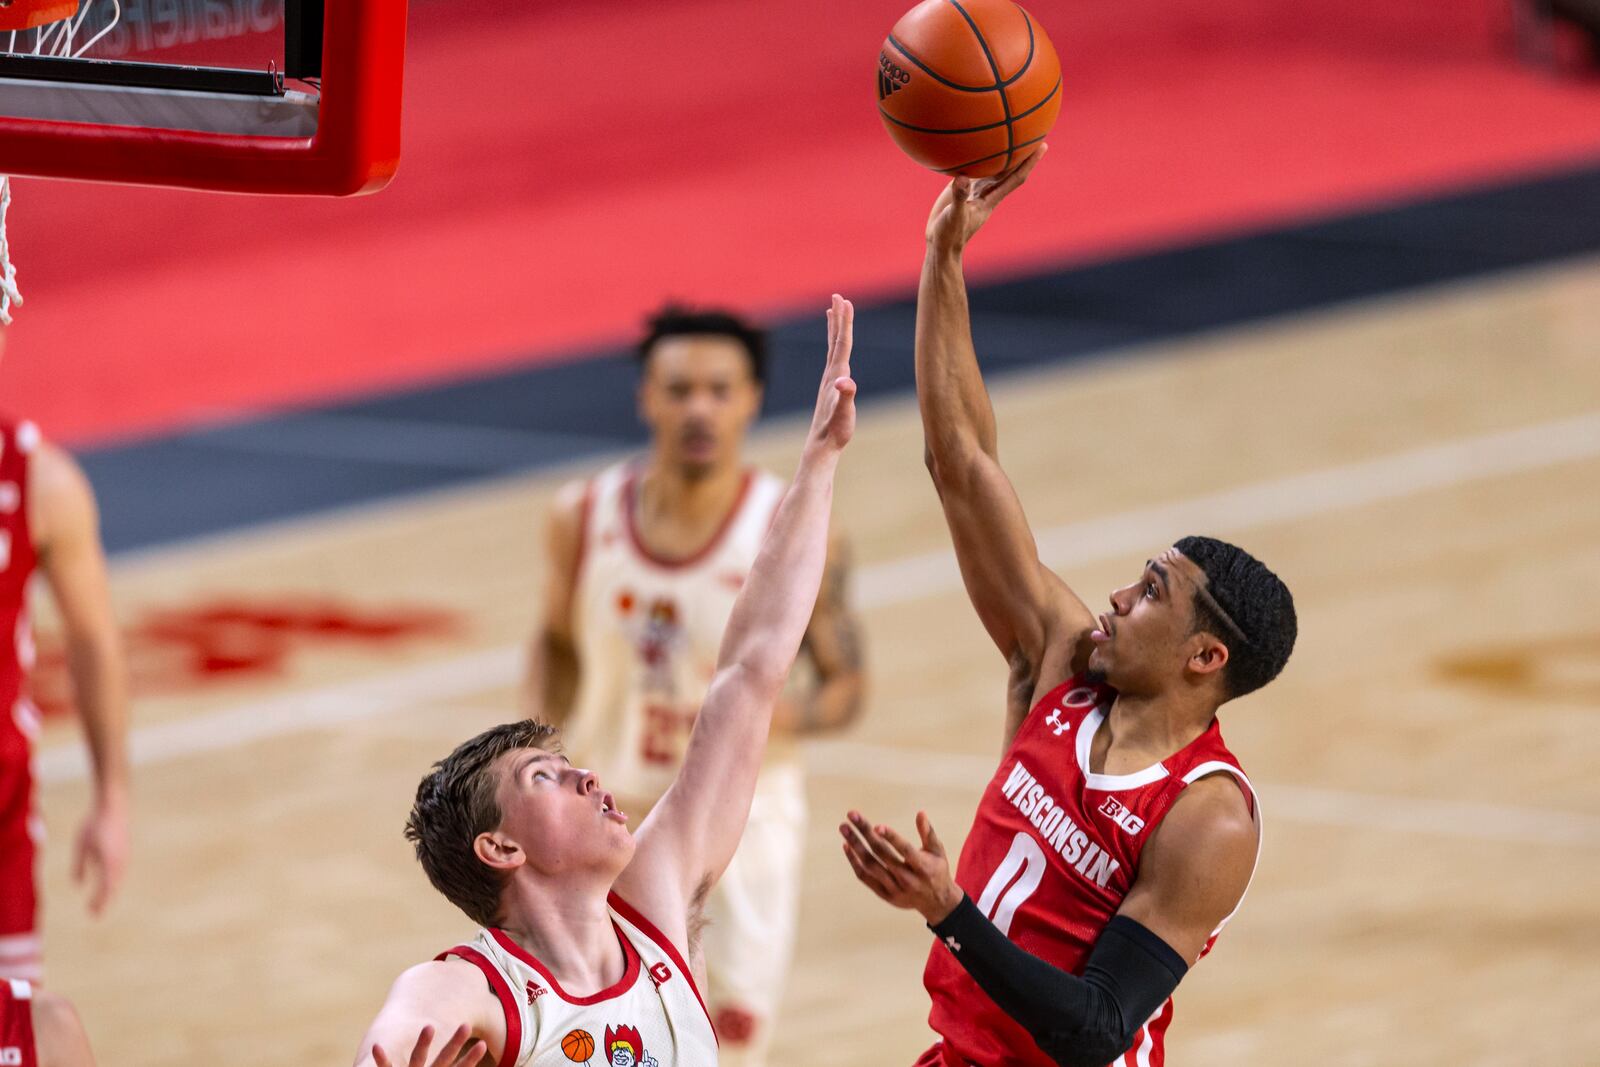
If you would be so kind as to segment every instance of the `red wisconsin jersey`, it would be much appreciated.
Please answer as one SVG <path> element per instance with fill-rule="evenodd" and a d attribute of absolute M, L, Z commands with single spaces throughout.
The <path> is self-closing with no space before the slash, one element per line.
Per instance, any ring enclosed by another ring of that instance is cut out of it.
<path fill-rule="evenodd" d="M 43 827 L 34 816 L 30 748 L 40 726 L 38 717 L 26 695 L 26 679 L 35 654 L 27 613 L 27 587 L 36 563 L 27 510 L 30 462 L 40 436 L 32 424 L 0 421 L 0 978 L 39 978 L 39 944 L 36 932 L 35 852 Z"/>
<path fill-rule="evenodd" d="M 26 612 L 28 583 L 37 562 L 29 528 L 27 505 L 30 461 L 40 437 L 32 422 L 13 423 L 0 419 L 0 712 L 7 721 L 23 694 L 27 673 L 32 666 L 33 648 Z M 14 754 L 0 741 L 0 762 Z"/>
<path fill-rule="evenodd" d="M 38 1067 L 31 1011 L 32 989 L 27 981 L 0 979 L 0 1065 L 7 1067 Z"/>
<path fill-rule="evenodd" d="M 1063 970 L 1080 975 L 1094 944 L 1133 886 L 1144 844 L 1187 784 L 1214 773 L 1228 773 L 1238 780 L 1260 825 L 1253 789 L 1222 738 L 1216 721 L 1190 745 L 1159 763 L 1127 775 L 1094 774 L 1089 768 L 1092 742 L 1115 697 L 1114 690 L 1075 678 L 1052 691 L 1031 710 L 984 793 L 960 858 L 955 880 L 997 927 L 1021 948 Z M 930 1026 L 942 1036 L 944 1063 L 954 1065 L 1053 1065 L 1028 1034 L 985 995 L 945 946 L 934 944 L 923 979 L 932 1000 Z M 1163 1036 L 1174 1011 L 1170 998 L 1136 1034 L 1132 1046 L 1112 1067 L 1160 1067 L 1164 1063 Z M 1207 942 L 1203 956 L 1227 922 L 1226 918 Z"/>

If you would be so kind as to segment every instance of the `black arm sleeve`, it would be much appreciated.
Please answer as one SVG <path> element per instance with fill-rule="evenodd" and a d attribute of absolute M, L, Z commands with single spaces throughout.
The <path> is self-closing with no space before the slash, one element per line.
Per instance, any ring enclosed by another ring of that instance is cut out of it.
<path fill-rule="evenodd" d="M 1062 1067 L 1102 1067 L 1126 1052 L 1139 1028 L 1162 1006 L 1186 972 L 1187 966 L 1179 954 L 1142 924 L 1120 915 L 1112 918 L 1092 950 L 1081 978 L 1041 960 L 1014 944 L 964 895 L 961 905 L 936 927 L 930 927 L 985 992 L 1032 1035 L 1041 1049 Z"/>

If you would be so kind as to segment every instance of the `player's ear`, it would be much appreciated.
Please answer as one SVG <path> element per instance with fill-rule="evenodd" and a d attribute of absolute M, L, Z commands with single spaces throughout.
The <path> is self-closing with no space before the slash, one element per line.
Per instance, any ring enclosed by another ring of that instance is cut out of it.
<path fill-rule="evenodd" d="M 1221 671 L 1228 664 L 1229 652 L 1225 644 L 1212 635 L 1202 632 L 1194 636 L 1198 644 L 1191 652 L 1187 662 L 1187 669 L 1199 675 L 1211 675 Z"/>
<path fill-rule="evenodd" d="M 474 841 L 474 851 L 478 858 L 487 865 L 498 870 L 511 871 L 525 863 L 527 858 L 526 854 L 518 845 L 499 830 L 480 833 Z"/>

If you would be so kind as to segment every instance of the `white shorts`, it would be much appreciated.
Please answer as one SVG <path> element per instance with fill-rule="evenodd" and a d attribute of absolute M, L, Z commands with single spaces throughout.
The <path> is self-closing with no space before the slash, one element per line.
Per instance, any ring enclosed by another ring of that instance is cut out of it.
<path fill-rule="evenodd" d="M 803 772 L 799 766 L 782 765 L 764 769 L 756 789 L 747 827 L 733 860 L 708 898 L 703 942 L 707 971 L 707 1004 L 719 1030 L 723 1065 L 763 1063 L 773 1023 L 780 1004 L 794 948 L 800 901 L 801 873 L 807 818 Z"/>

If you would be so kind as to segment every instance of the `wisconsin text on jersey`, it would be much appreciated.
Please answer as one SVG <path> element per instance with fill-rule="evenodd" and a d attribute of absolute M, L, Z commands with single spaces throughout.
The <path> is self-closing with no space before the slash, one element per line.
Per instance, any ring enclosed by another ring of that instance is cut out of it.
<path fill-rule="evenodd" d="M 1065 811 L 1038 781 L 1019 758 L 1011 767 L 1001 791 L 1038 832 L 1040 839 L 1060 855 L 1072 869 L 1085 879 L 1105 889 L 1119 866 Z M 1142 821 L 1133 816 L 1123 816 L 1137 822 L 1142 830 Z M 1115 820 L 1119 812 L 1106 812 Z"/>

